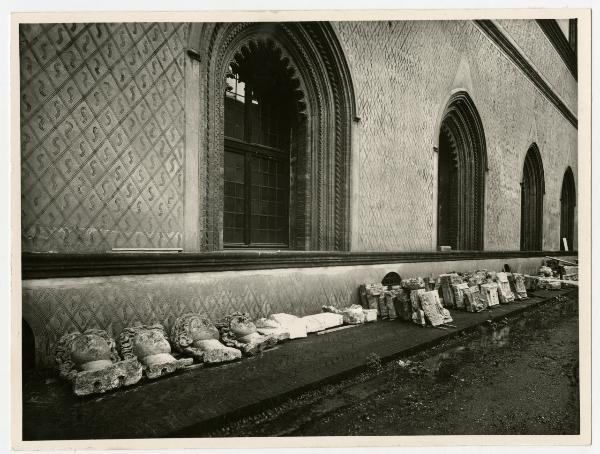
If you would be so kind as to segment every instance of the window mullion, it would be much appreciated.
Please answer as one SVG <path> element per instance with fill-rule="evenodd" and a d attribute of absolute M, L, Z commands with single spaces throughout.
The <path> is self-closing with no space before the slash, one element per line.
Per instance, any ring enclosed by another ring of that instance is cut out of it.
<path fill-rule="evenodd" d="M 245 199 L 244 234 L 244 241 L 246 245 L 250 245 L 252 242 L 252 212 L 252 180 L 251 176 L 252 172 L 252 154 L 248 151 L 244 151 L 245 163 L 244 185 L 245 189 L 244 193 Z M 244 123 L 244 141 L 249 144 L 251 140 L 252 116 L 251 114 L 252 102 L 252 90 L 247 81 L 245 86 Z"/>

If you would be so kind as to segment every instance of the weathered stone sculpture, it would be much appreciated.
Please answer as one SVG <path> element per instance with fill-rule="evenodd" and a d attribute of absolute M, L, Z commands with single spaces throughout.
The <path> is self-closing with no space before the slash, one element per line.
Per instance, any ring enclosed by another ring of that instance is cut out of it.
<path fill-rule="evenodd" d="M 401 320 L 408 321 L 412 321 L 412 304 L 410 298 L 410 292 L 405 289 L 401 289 L 398 293 L 395 299 L 395 310 L 398 316 Z"/>
<path fill-rule="evenodd" d="M 453 284 L 451 285 L 454 297 L 455 306 L 459 309 L 464 309 L 465 307 L 464 294 L 464 290 L 469 288 L 468 284 L 464 282 L 457 284 Z"/>
<path fill-rule="evenodd" d="M 366 294 L 368 306 L 369 309 L 379 309 L 379 302 L 381 298 L 382 294 L 384 290 L 383 286 L 379 284 L 366 284 Z"/>
<path fill-rule="evenodd" d="M 478 270 L 473 272 L 464 273 L 463 277 L 468 283 L 469 287 L 478 286 L 482 284 L 487 282 L 487 270 Z"/>
<path fill-rule="evenodd" d="M 290 339 L 290 332 L 282 325 L 277 321 L 265 318 L 260 318 L 254 322 L 256 326 L 258 333 L 265 336 L 269 336 L 275 338 L 279 342 Z"/>
<path fill-rule="evenodd" d="M 239 313 L 235 313 L 226 317 L 217 324 L 222 341 L 225 345 L 239 349 L 246 355 L 251 356 L 255 355 L 264 350 L 272 347 L 277 343 L 277 339 L 270 336 L 265 336 L 258 333 L 256 326 L 246 314 Z"/>
<path fill-rule="evenodd" d="M 503 272 L 496 273 L 496 278 L 498 285 L 498 292 L 499 300 L 501 304 L 506 304 L 514 301 L 515 298 L 513 293 L 511 290 L 510 285 L 507 274 Z"/>
<path fill-rule="evenodd" d="M 478 312 L 482 311 L 485 307 L 479 296 L 480 292 L 479 286 L 475 285 L 463 290 L 463 294 L 465 306 L 465 309 L 469 312 Z"/>
<path fill-rule="evenodd" d="M 516 273 L 512 273 L 507 275 L 512 291 L 516 298 L 514 299 L 523 300 L 528 298 L 527 291 L 525 284 L 525 277 L 521 274 Z"/>
<path fill-rule="evenodd" d="M 480 299 L 484 306 L 486 308 L 495 306 L 499 304 L 497 284 L 495 283 L 488 283 L 480 285 Z"/>
<path fill-rule="evenodd" d="M 410 296 L 412 308 L 412 321 L 417 324 L 421 326 L 425 326 L 426 324 L 425 315 L 423 309 L 422 311 L 420 296 L 425 293 L 425 289 L 419 287 L 419 289 L 411 291 Z"/>
<path fill-rule="evenodd" d="M 377 310 L 375 309 L 363 309 L 364 317 L 365 322 L 376 322 L 377 320 Z"/>
<path fill-rule="evenodd" d="M 462 278 L 458 274 L 454 273 L 449 273 L 447 274 L 442 274 L 439 276 L 442 290 L 442 294 L 444 301 L 445 306 L 450 307 L 455 307 L 454 295 L 452 289 L 452 284 L 458 284 L 462 282 Z"/>
<path fill-rule="evenodd" d="M 307 337 L 306 324 L 301 318 L 294 315 L 282 313 L 275 314 L 271 314 L 267 319 L 272 320 L 280 324 L 285 330 L 289 332 L 289 338 L 291 339 L 302 338 Z"/>
<path fill-rule="evenodd" d="M 105 392 L 114 389 L 135 384 L 142 378 L 142 366 L 135 358 L 120 361 L 114 341 L 105 331 L 97 329 L 89 329 L 83 333 L 77 332 L 67 334 L 61 337 L 56 346 L 55 358 L 61 378 L 71 381 L 73 386 L 73 392 L 80 396 Z"/>
<path fill-rule="evenodd" d="M 394 302 L 400 290 L 400 286 L 393 286 L 393 288 L 384 292 L 385 302 L 388 318 L 392 320 L 397 318 L 397 315 Z"/>
<path fill-rule="evenodd" d="M 120 334 L 119 339 L 121 349 L 121 353 L 124 359 L 131 359 L 135 358 L 142 363 L 145 374 L 147 378 L 152 379 L 171 374 L 177 370 L 190 365 L 193 363 L 193 358 L 183 358 L 178 360 L 171 355 L 171 347 L 168 340 L 166 332 L 163 326 L 159 324 L 149 326 L 143 325 L 125 328 Z"/>
<path fill-rule="evenodd" d="M 427 321 L 433 326 L 438 326 L 452 321 L 449 311 L 443 307 L 440 301 L 438 292 L 434 290 L 432 291 L 426 291 L 420 294 L 421 307 Z"/>
<path fill-rule="evenodd" d="M 422 278 L 418 277 L 416 278 L 411 278 L 403 279 L 401 284 L 402 288 L 409 290 L 413 290 L 424 289 L 425 285 L 425 284 Z"/>
<path fill-rule="evenodd" d="M 192 313 L 188 313 L 178 317 L 173 325 L 171 332 L 171 341 L 176 351 L 193 358 L 197 361 L 211 364 L 231 361 L 241 358 L 241 352 L 237 349 L 223 345 L 219 340 L 219 332 L 215 326 L 206 318 Z"/>
<path fill-rule="evenodd" d="M 343 322 L 346 324 L 361 324 L 365 322 L 365 315 L 362 307 L 358 305 L 351 305 L 351 306 L 344 308 L 341 313 L 343 317 Z"/>

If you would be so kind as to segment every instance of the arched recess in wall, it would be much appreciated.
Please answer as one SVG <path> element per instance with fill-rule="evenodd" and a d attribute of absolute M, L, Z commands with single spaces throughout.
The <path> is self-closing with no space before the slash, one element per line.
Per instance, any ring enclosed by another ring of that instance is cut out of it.
<path fill-rule="evenodd" d="M 562 183 L 560 203 L 561 208 L 560 221 L 560 249 L 565 250 L 563 238 L 566 238 L 568 247 L 572 252 L 574 245 L 574 233 L 575 217 L 576 195 L 576 189 L 574 177 L 571 167 L 568 167 L 564 174 Z"/>
<path fill-rule="evenodd" d="M 452 95 L 447 104 L 440 127 L 438 145 L 438 213 L 437 246 L 449 246 L 454 250 L 483 250 L 483 242 L 485 174 L 487 168 L 487 158 L 486 145 L 482 122 L 471 97 L 463 90 Z"/>
<path fill-rule="evenodd" d="M 247 201 L 238 203 L 250 208 L 238 207 L 238 221 L 230 214 L 234 205 L 225 197 L 240 191 L 251 191 L 268 183 L 249 180 L 260 171 L 271 172 L 273 168 L 239 159 L 237 176 L 225 169 L 227 144 L 233 144 L 231 133 L 225 134 L 226 123 L 231 117 L 226 108 L 228 94 L 237 97 L 231 81 L 253 84 L 248 90 L 252 98 L 247 107 L 251 111 L 256 103 L 270 106 L 267 95 L 269 84 L 259 83 L 264 77 L 264 67 L 273 68 L 271 87 L 281 89 L 288 108 L 285 119 L 289 122 L 289 139 L 279 150 L 290 155 L 274 167 L 290 182 L 284 187 L 273 188 L 275 193 L 287 191 L 287 208 L 266 215 L 288 216 L 287 222 L 277 224 L 277 228 L 286 228 L 289 233 L 281 236 L 287 243 L 272 246 L 301 250 L 347 250 L 349 246 L 349 202 L 351 126 L 355 116 L 354 95 L 349 70 L 339 42 L 330 24 L 324 22 L 300 23 L 241 23 L 191 24 L 190 45 L 200 59 L 199 87 L 201 91 L 199 116 L 202 120 L 200 139 L 200 165 L 205 164 L 206 179 L 200 182 L 201 206 L 201 250 L 220 250 L 228 245 L 224 238 L 233 239 L 234 246 L 268 247 L 264 242 L 254 243 L 256 226 L 270 228 L 269 220 L 257 219 L 255 196 L 246 196 Z M 245 238 L 226 231 L 239 221 L 242 228 L 252 230 Z M 248 134 L 242 135 L 239 146 L 265 145 Z M 244 165 L 253 167 L 249 172 Z M 252 71 L 263 71 L 262 75 Z"/>
<path fill-rule="evenodd" d="M 534 142 L 529 148 L 524 161 L 523 170 L 523 175 L 521 185 L 521 225 L 520 248 L 523 251 L 534 251 L 542 250 L 543 228 L 543 198 L 545 191 L 545 186 L 543 165 L 539 149 Z"/>

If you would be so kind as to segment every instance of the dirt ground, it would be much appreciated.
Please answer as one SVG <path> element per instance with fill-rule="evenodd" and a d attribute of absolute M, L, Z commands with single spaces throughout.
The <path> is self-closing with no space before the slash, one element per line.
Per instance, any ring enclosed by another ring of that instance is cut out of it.
<path fill-rule="evenodd" d="M 280 436 L 498 434 L 579 434 L 578 326 L 577 295 L 566 298 L 560 297 L 556 301 L 509 320 L 481 327 L 480 332 L 444 344 L 414 356 L 382 365 L 376 355 L 366 359 L 370 370 L 360 376 L 301 395 L 267 411 L 233 423 L 204 436 Z"/>

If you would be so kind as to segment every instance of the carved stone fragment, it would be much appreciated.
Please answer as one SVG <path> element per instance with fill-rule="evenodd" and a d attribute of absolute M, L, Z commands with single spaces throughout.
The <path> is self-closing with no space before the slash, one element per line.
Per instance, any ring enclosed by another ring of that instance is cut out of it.
<path fill-rule="evenodd" d="M 278 341 L 276 342 L 281 342 L 290 338 L 290 334 L 288 330 L 282 325 L 274 320 L 269 319 L 265 318 L 260 318 L 254 322 L 257 328 L 257 332 L 262 335 L 274 337 Z"/>
<path fill-rule="evenodd" d="M 343 322 L 346 324 L 361 324 L 365 322 L 365 315 L 364 311 L 362 307 L 358 305 L 352 305 L 345 308 L 341 311 L 343 318 Z"/>
<path fill-rule="evenodd" d="M 81 333 L 77 332 L 67 334 L 61 337 L 56 346 L 55 357 L 59 373 L 62 378 L 72 382 L 74 393 L 80 396 L 101 393 L 114 389 L 135 384 L 142 378 L 142 365 L 135 359 L 120 361 L 114 340 L 103 330 L 91 329 Z"/>
<path fill-rule="evenodd" d="M 271 314 L 268 318 L 277 322 L 289 332 L 289 338 L 291 339 L 302 338 L 307 337 L 306 324 L 301 318 L 294 315 L 282 313 L 278 313 L 276 314 Z"/>
<path fill-rule="evenodd" d="M 171 341 L 176 351 L 193 358 L 198 362 L 213 363 L 217 363 L 230 361 L 241 358 L 241 352 L 237 349 L 223 345 L 219 340 L 220 335 L 215 325 L 206 318 L 192 313 L 188 313 L 176 319 L 171 332 Z"/>
<path fill-rule="evenodd" d="M 121 353 L 124 359 L 128 359 L 137 358 L 143 366 L 145 376 L 150 379 L 154 379 L 166 375 L 172 374 L 177 370 L 190 365 L 193 363 L 193 358 L 183 358 L 178 360 L 171 355 L 171 348 L 164 327 L 159 324 L 149 326 L 143 325 L 125 328 L 120 334 L 119 339 L 121 349 Z"/>
<path fill-rule="evenodd" d="M 317 314 L 309 315 L 301 318 L 306 324 L 306 329 L 307 333 L 311 333 L 320 331 L 334 327 L 339 326 L 343 324 L 343 317 L 341 314 L 327 313 L 321 313 Z"/>
<path fill-rule="evenodd" d="M 426 291 L 419 295 L 422 309 L 426 319 L 432 326 L 438 326 L 452 321 L 449 311 L 443 307 L 440 301 L 438 292 L 434 290 L 435 291 Z"/>
<path fill-rule="evenodd" d="M 235 313 L 226 317 L 216 325 L 220 332 L 221 340 L 225 345 L 239 349 L 244 354 L 248 356 L 253 356 L 266 349 L 271 348 L 277 343 L 277 339 L 274 337 L 262 335 L 258 333 L 256 326 L 246 314 L 239 313 Z"/>
<path fill-rule="evenodd" d="M 395 299 L 395 309 L 398 316 L 401 320 L 408 321 L 412 321 L 412 304 L 410 298 L 410 291 L 403 289 L 401 289 L 398 293 Z"/>
<path fill-rule="evenodd" d="M 452 284 L 462 282 L 462 279 L 455 273 L 450 273 L 448 274 L 441 274 L 439 277 L 441 285 L 442 293 L 443 298 L 445 306 L 450 307 L 455 307 L 454 295 L 452 289 Z"/>
<path fill-rule="evenodd" d="M 469 288 L 468 284 L 464 282 L 457 284 L 451 284 L 452 289 L 454 297 L 455 306 L 460 309 L 464 309 L 465 307 L 464 294 L 464 290 Z"/>
<path fill-rule="evenodd" d="M 365 309 L 363 310 L 365 318 L 365 322 L 376 322 L 377 320 L 377 310 L 375 309 Z"/>
<path fill-rule="evenodd" d="M 398 293 L 398 290 L 388 290 L 384 292 L 385 302 L 388 318 L 392 320 L 397 318 L 396 309 L 395 311 L 394 301 Z"/>
<path fill-rule="evenodd" d="M 498 305 L 499 305 L 498 293 L 497 284 L 495 283 L 488 283 L 480 285 L 480 299 L 484 306 L 484 308 L 492 307 Z"/>
<path fill-rule="evenodd" d="M 527 291 L 525 284 L 525 277 L 521 274 L 515 273 L 511 273 L 507 275 L 512 291 L 516 298 L 514 299 L 523 300 L 528 298 Z"/>
<path fill-rule="evenodd" d="M 475 285 L 463 290 L 463 294 L 465 306 L 465 309 L 469 312 L 478 312 L 482 311 L 485 307 L 479 296 L 480 291 L 479 286 Z"/>
<path fill-rule="evenodd" d="M 425 293 L 425 289 L 421 288 L 419 289 L 411 291 L 410 295 L 412 310 L 412 314 L 411 318 L 413 322 L 421 326 L 425 326 L 426 324 L 425 315 L 422 309 L 421 305 L 420 296 Z"/>
<path fill-rule="evenodd" d="M 498 292 L 499 300 L 501 304 L 506 304 L 514 301 L 515 297 L 511 289 L 507 274 L 503 272 L 496 273 L 496 278 L 498 285 Z"/>

